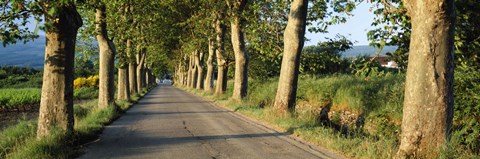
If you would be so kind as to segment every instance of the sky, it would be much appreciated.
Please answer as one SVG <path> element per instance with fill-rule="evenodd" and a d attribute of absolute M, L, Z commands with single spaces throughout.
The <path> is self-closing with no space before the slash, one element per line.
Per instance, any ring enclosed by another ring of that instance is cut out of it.
<path fill-rule="evenodd" d="M 345 36 L 355 44 L 353 45 L 368 45 L 367 34 L 368 31 L 371 30 L 371 23 L 373 20 L 374 14 L 368 10 L 372 4 L 363 2 L 352 12 L 354 16 L 349 18 L 346 23 L 334 25 L 328 28 L 329 33 L 314 33 L 306 32 L 306 37 L 311 40 L 305 42 L 305 46 L 316 45 L 317 43 L 325 40 L 325 37 L 333 38 L 336 34 L 340 34 Z"/>

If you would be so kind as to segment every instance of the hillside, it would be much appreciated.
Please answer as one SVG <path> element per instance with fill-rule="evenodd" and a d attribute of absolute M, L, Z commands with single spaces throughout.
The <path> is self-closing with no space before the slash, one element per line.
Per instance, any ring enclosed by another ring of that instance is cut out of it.
<path fill-rule="evenodd" d="M 13 45 L 9 45 L 5 47 L 0 46 L 0 60 L 0 66 L 13 65 L 20 66 L 24 66 L 38 68 L 43 67 L 44 56 L 45 46 L 46 40 L 44 36 L 40 36 L 39 38 L 35 39 L 35 41 L 31 41 L 25 44 L 19 43 Z"/>
<path fill-rule="evenodd" d="M 361 55 L 371 55 L 369 56 L 375 55 L 375 54 L 378 50 L 377 48 L 366 45 L 361 45 L 359 46 L 353 46 L 353 48 L 348 50 L 344 52 L 342 52 L 342 56 L 345 57 L 355 57 Z M 385 46 L 380 55 L 384 55 L 388 52 L 393 52 L 398 48 L 395 46 Z"/>

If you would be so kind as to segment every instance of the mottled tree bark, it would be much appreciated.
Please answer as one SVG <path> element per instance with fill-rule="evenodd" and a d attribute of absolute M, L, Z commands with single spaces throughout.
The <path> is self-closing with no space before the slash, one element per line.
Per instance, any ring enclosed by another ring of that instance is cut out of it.
<path fill-rule="evenodd" d="M 285 30 L 284 37 L 284 51 L 281 68 L 280 75 L 277 92 L 274 104 L 274 108 L 278 111 L 280 115 L 287 115 L 289 111 L 294 111 L 295 105 L 297 87 L 299 70 L 299 66 L 301 53 L 304 43 L 304 37 L 306 25 L 306 18 L 307 12 L 308 0 L 293 0 L 291 4 L 290 14 L 289 14 L 287 26 Z"/>
<path fill-rule="evenodd" d="M 204 79 L 204 64 L 203 60 L 204 54 L 205 53 L 201 52 L 196 51 L 198 52 L 196 57 L 195 60 L 197 71 L 197 78 L 196 89 L 203 89 Z"/>
<path fill-rule="evenodd" d="M 213 61 L 215 53 L 215 42 L 213 39 L 209 38 L 208 41 L 209 42 L 208 45 L 209 53 L 207 61 L 207 70 L 206 77 L 204 83 L 204 87 L 205 91 L 212 91 L 213 87 L 213 77 L 212 79 L 213 73 Z"/>
<path fill-rule="evenodd" d="M 136 58 L 137 62 L 136 74 L 137 86 L 137 92 L 140 93 L 144 87 L 145 86 L 144 81 L 144 64 L 146 56 L 146 48 L 145 48 L 140 45 L 138 45 L 137 48 L 138 51 L 137 52 Z"/>
<path fill-rule="evenodd" d="M 128 70 L 129 75 L 129 79 L 130 85 L 129 83 L 130 88 L 130 92 L 133 96 L 133 94 L 137 94 L 138 92 L 137 81 L 136 77 L 137 71 L 137 66 L 135 61 L 133 59 L 129 64 L 129 72 Z"/>
<path fill-rule="evenodd" d="M 97 6 L 96 11 L 96 15 L 95 17 L 97 38 L 99 50 L 99 85 L 98 108 L 106 108 L 110 105 L 111 106 L 116 106 L 112 103 L 114 103 L 114 62 L 115 50 L 113 42 L 108 38 L 107 26 L 106 21 L 106 8 L 104 4 L 102 4 Z"/>
<path fill-rule="evenodd" d="M 224 53 L 224 41 L 225 27 L 220 20 L 221 16 L 220 17 L 217 13 L 217 18 L 215 26 L 217 35 L 216 37 L 216 41 L 217 45 L 216 52 L 217 61 L 218 73 L 215 91 L 215 94 L 220 95 L 225 93 L 227 85 L 227 70 L 228 72 L 227 66 L 227 62 Z"/>
<path fill-rule="evenodd" d="M 192 74 L 193 70 L 192 68 L 193 64 L 192 57 L 190 54 L 188 64 L 187 80 L 187 87 L 191 87 L 192 79 L 193 79 Z"/>
<path fill-rule="evenodd" d="M 145 88 L 147 87 L 148 68 L 146 60 L 147 60 L 146 58 L 146 54 L 144 54 L 145 58 L 144 56 L 145 59 L 144 66 L 143 66 L 141 79 L 142 87 Z"/>
<path fill-rule="evenodd" d="M 129 67 L 130 64 L 127 62 L 129 61 L 128 57 L 132 54 L 131 42 L 128 38 L 125 43 L 126 43 L 125 54 L 124 56 L 120 56 L 120 61 L 118 73 L 117 94 L 117 98 L 121 100 L 130 100 L 131 96 L 130 86 Z"/>
<path fill-rule="evenodd" d="M 150 68 L 147 67 L 145 73 L 146 87 L 152 86 L 151 85 L 151 81 Z"/>
<path fill-rule="evenodd" d="M 74 61 L 76 37 L 78 29 L 82 24 L 82 20 L 75 7 L 73 4 L 59 7 L 57 17 L 45 16 L 45 21 L 53 24 L 46 32 L 46 41 L 44 68 L 43 78 L 42 93 L 40 105 L 37 133 L 37 138 L 42 138 L 50 134 L 51 130 L 56 127 L 64 130 L 67 135 L 72 134 L 74 122 L 73 107 L 73 99 Z M 43 6 L 50 10 L 50 6 Z"/>
<path fill-rule="evenodd" d="M 247 96 L 248 86 L 248 56 L 247 51 L 245 45 L 244 37 L 242 29 L 243 25 L 239 14 L 242 13 L 246 5 L 246 0 L 236 0 L 232 6 L 234 11 L 233 16 L 234 17 L 231 23 L 231 39 L 233 48 L 235 55 L 235 69 L 234 86 L 232 98 L 236 100 L 241 100 Z"/>
<path fill-rule="evenodd" d="M 117 94 L 117 98 L 121 100 L 129 100 L 130 98 L 129 82 L 128 73 L 128 64 L 124 64 L 121 66 L 119 66 L 118 73 Z"/>
<path fill-rule="evenodd" d="M 398 158 L 418 157 L 423 158 L 437 158 L 441 150 L 448 140 L 450 134 L 453 115 L 453 78 L 454 64 L 453 60 L 454 22 L 455 18 L 454 11 L 454 0 L 404 0 L 412 23 L 412 28 L 408 66 L 405 89 L 402 127 L 401 142 L 397 155 Z"/>
<path fill-rule="evenodd" d="M 192 80 L 190 84 L 191 89 L 192 88 L 196 88 L 196 84 L 198 79 L 198 71 L 196 63 L 197 58 L 198 54 L 198 53 L 197 49 L 196 52 L 195 50 L 191 56 L 192 56 Z"/>

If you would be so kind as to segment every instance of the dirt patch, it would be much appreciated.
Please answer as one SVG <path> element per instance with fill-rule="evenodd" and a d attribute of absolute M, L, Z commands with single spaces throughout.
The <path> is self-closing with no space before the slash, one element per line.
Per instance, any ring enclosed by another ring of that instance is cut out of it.
<path fill-rule="evenodd" d="M 12 125 L 14 125 L 20 120 L 30 120 L 38 118 L 39 106 L 39 104 L 32 104 L 30 105 L 26 105 L 20 106 L 14 109 L 0 109 L 0 131 L 1 131 L 8 127 Z"/>

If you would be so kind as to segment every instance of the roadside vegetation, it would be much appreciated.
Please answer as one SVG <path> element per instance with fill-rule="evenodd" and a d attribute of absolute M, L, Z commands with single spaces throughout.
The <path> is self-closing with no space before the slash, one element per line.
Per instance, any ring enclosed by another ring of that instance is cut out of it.
<path fill-rule="evenodd" d="M 270 122 L 288 132 L 354 157 L 365 158 L 473 158 L 480 155 L 480 108 L 479 103 L 480 37 L 480 4 L 475 0 L 430 0 L 418 4 L 416 0 L 329 1 L 325 0 L 277 0 L 273 1 L 253 0 L 212 0 L 182 1 L 174 0 L 108 1 L 104 0 L 36 1 L 15 0 L 3 2 L 0 8 L 0 38 L 3 46 L 38 39 L 38 29 L 31 30 L 28 24 L 39 22 L 47 40 L 45 46 L 45 60 L 43 71 L 5 67 L 0 70 L 0 88 L 42 88 L 37 126 L 22 122 L 18 129 L 27 130 L 36 126 L 36 132 L 27 132 L 36 135 L 37 140 L 33 140 L 34 135 L 12 135 L 30 139 L 22 147 L 8 148 L 7 157 L 21 158 L 36 154 L 40 157 L 67 157 L 71 149 L 56 149 L 79 141 L 75 134 L 94 131 L 101 125 L 115 116 L 115 100 L 130 101 L 147 88 L 155 84 L 155 78 L 170 78 L 177 86 L 204 91 L 206 95 L 214 94 L 214 99 L 238 111 L 245 112 Z M 306 31 L 317 33 L 328 33 L 331 27 L 348 21 L 359 3 L 367 3 L 374 18 L 367 36 L 371 46 L 378 48 L 376 56 L 346 59 L 341 57 L 341 52 L 350 48 L 354 44 L 347 37 L 339 35 L 325 39 L 314 46 L 304 48 Z M 397 63 L 394 68 L 380 67 L 380 53 L 386 45 L 398 48 L 393 52 L 388 52 L 382 59 Z M 21 105 L 38 99 L 25 96 L 1 101 Z M 13 134 L 20 131 L 8 130 Z M 91 106 L 77 106 L 86 103 Z"/>
<path fill-rule="evenodd" d="M 41 99 L 41 88 L 28 88 L 37 78 L 26 78 L 23 80 L 11 80 L 12 77 L 24 75 L 29 76 L 28 72 L 34 72 L 32 76 L 38 76 L 39 71 L 26 68 L 9 66 L 0 68 L 6 76 L 2 79 L 13 87 L 5 88 L 9 85 L 1 85 L 5 87 L 0 89 L 0 123 L 2 124 L 0 128 L 0 158 L 16 158 L 20 159 L 27 158 L 53 158 L 72 158 L 81 155 L 79 151 L 83 145 L 96 139 L 101 132 L 104 126 L 114 120 L 144 96 L 153 86 L 152 84 L 147 88 L 132 96 L 129 101 L 123 100 L 117 100 L 114 107 L 110 107 L 107 109 L 100 109 L 97 107 L 98 99 L 98 76 L 88 75 L 85 77 L 78 77 L 74 82 L 74 106 L 73 108 L 75 123 L 73 134 L 67 134 L 58 128 L 54 129 L 52 134 L 38 140 L 36 136 L 39 104 Z"/>
<path fill-rule="evenodd" d="M 250 91 L 247 98 L 241 101 L 231 99 L 232 91 L 227 91 L 225 95 L 215 95 L 211 92 L 182 87 L 184 89 L 213 101 L 220 105 L 258 120 L 265 122 L 281 131 L 290 133 L 311 143 L 328 148 L 349 157 L 358 158 L 393 158 L 398 150 L 402 116 L 404 81 L 404 74 L 394 74 L 389 73 L 379 76 L 371 77 L 367 80 L 363 77 L 345 74 L 327 75 L 319 77 L 304 76 L 299 79 L 296 112 L 287 117 L 277 116 L 273 106 L 278 79 L 272 78 L 265 80 L 249 80 Z M 480 136 L 478 132 L 480 128 L 476 121 L 478 111 L 472 112 L 478 105 L 471 95 L 473 92 L 466 92 L 459 89 L 456 93 L 456 115 L 450 146 L 441 154 L 445 158 L 478 158 L 479 145 L 478 140 Z M 469 83 L 473 81 L 458 81 L 455 86 L 459 87 Z M 465 78 L 469 80 L 480 80 L 476 74 Z M 232 90 L 233 81 L 229 81 L 227 90 Z M 464 72 L 457 71 L 459 77 L 463 76 Z M 467 110 L 470 114 L 464 114 Z"/>
<path fill-rule="evenodd" d="M 35 156 L 35 158 L 72 158 L 80 155 L 79 149 L 81 149 L 83 145 L 96 139 L 101 132 L 104 126 L 117 118 L 125 111 L 144 96 L 151 88 L 143 90 L 140 94 L 132 96 L 131 101 L 116 101 L 117 108 L 113 107 L 106 109 L 98 109 L 96 105 L 98 101 L 95 99 L 90 99 L 74 105 L 75 124 L 73 137 L 68 139 L 62 131 L 61 129 L 56 129 L 53 133 L 46 137 L 39 140 L 36 137 L 36 133 L 37 123 L 36 119 L 30 120 L 21 120 L 16 124 L 7 128 L 0 132 L 0 158 L 16 158 L 20 159 L 25 158 L 31 158 L 31 156 Z"/>

